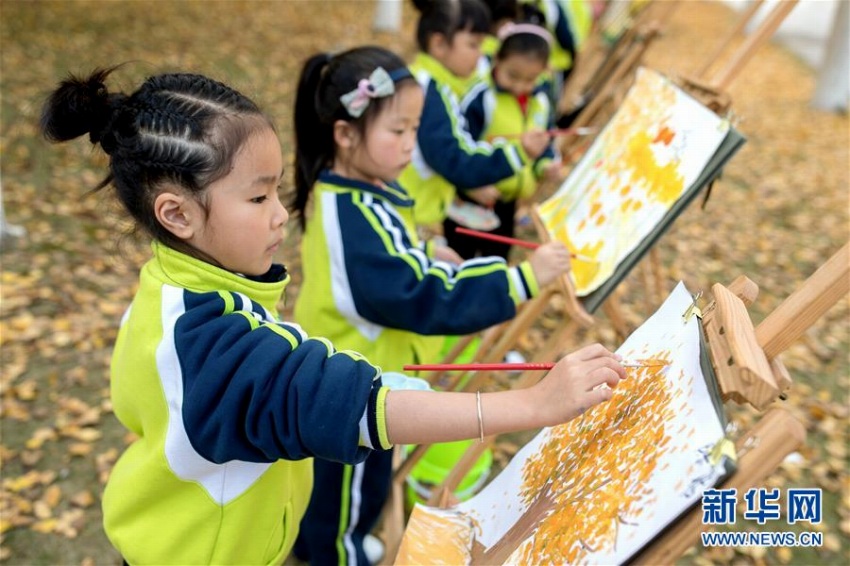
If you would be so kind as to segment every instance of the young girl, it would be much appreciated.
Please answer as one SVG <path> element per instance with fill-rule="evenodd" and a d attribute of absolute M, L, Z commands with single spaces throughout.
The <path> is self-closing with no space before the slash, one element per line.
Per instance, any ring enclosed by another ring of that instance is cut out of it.
<path fill-rule="evenodd" d="M 625 375 L 615 356 L 600 346 L 584 348 L 562 361 L 538 384 L 522 391 L 480 394 L 480 413 L 477 395 L 388 390 L 380 370 L 355 352 L 336 352 L 326 340 L 308 338 L 298 326 L 279 321 L 274 309 L 289 279 L 283 266 L 272 263 L 288 216 L 276 193 L 284 171 L 280 145 L 270 120 L 246 97 L 225 85 L 198 74 L 167 74 L 150 77 L 133 94 L 110 93 L 105 84 L 109 71 L 97 71 L 85 79 L 71 78 L 60 84 L 45 104 L 41 128 L 52 141 L 65 141 L 86 134 L 109 155 L 109 173 L 100 188 L 112 183 L 123 206 L 153 239 L 151 260 L 143 266 L 137 293 L 122 321 L 112 361 L 112 401 L 116 417 L 137 436 L 113 468 L 103 499 L 104 525 L 108 537 L 129 564 L 270 564 L 283 562 L 293 544 L 312 486 L 311 456 L 355 463 L 372 451 L 387 449 L 394 443 L 445 441 L 562 422 L 612 395 L 609 390 L 593 388 L 604 382 L 613 386 Z"/>
<path fill-rule="evenodd" d="M 552 81 L 550 95 L 553 107 L 557 107 L 567 80 L 572 73 L 578 54 L 587 40 L 594 22 L 594 8 L 590 0 L 522 0 L 523 4 L 531 5 L 534 9 L 542 13 L 543 23 L 555 38 L 549 61 L 549 66 L 552 72 Z M 558 118 L 558 127 L 567 127 L 575 116 L 565 115 Z"/>
<path fill-rule="evenodd" d="M 560 243 L 545 244 L 523 264 L 509 268 L 501 258 L 485 258 L 456 266 L 433 258 L 417 238 L 412 217 L 413 203 L 402 185 L 392 181 L 411 160 L 424 97 L 421 89 L 399 57 L 379 47 L 362 47 L 333 56 L 316 55 L 305 64 L 299 84 L 295 110 L 296 158 L 296 198 L 294 208 L 306 228 L 302 244 L 304 286 L 295 305 L 295 317 L 308 333 L 325 336 L 337 346 L 358 351 L 383 369 L 400 370 L 404 365 L 436 359 L 442 339 L 434 335 L 474 333 L 515 316 L 516 307 L 569 268 L 569 253 Z M 391 453 L 374 454 L 357 466 L 316 460 L 313 472 L 324 488 L 314 492 L 295 553 L 317 564 L 367 562 L 362 539 L 372 529 L 387 497 L 391 471 Z M 312 210 L 305 215 L 310 195 Z"/>
<path fill-rule="evenodd" d="M 475 202 L 491 207 L 498 197 L 498 192 L 492 184 L 515 174 L 529 161 L 538 157 L 549 141 L 545 131 L 526 132 L 518 143 L 496 142 L 492 144 L 472 140 L 459 117 L 459 100 L 469 89 L 481 52 L 481 44 L 490 27 L 490 13 L 481 0 L 413 0 L 421 14 L 417 27 L 417 42 L 420 50 L 410 68 L 425 93 L 425 99 L 417 141 L 411 163 L 398 178 L 416 202 L 414 212 L 416 225 L 424 226 L 426 233 L 443 233 L 442 224 L 458 190 L 467 193 Z"/>
<path fill-rule="evenodd" d="M 545 71 L 550 50 L 551 36 L 544 28 L 530 23 L 506 23 L 499 31 L 500 46 L 493 59 L 491 71 L 486 81 L 474 86 L 462 102 L 462 109 L 470 135 L 477 140 L 509 140 L 529 130 L 547 130 L 553 126 L 553 116 L 545 82 L 540 80 Z M 514 233 L 514 220 L 517 199 L 529 199 L 536 191 L 539 181 L 546 176 L 556 175 L 559 167 L 551 141 L 543 154 L 533 162 L 527 164 L 515 175 L 496 183 L 500 196 L 493 209 L 501 223 L 491 233 L 511 237 Z M 497 255 L 507 259 L 510 245 L 455 234 L 448 242 L 463 258 L 471 258 L 477 255 Z M 462 223 L 446 219 L 447 234 L 454 234 L 454 227 Z"/>

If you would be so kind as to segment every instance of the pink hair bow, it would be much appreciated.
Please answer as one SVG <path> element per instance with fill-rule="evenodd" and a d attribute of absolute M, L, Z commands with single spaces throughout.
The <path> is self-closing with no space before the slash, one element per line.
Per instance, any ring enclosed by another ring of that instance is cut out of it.
<path fill-rule="evenodd" d="M 359 81 L 357 88 L 341 96 L 340 100 L 343 106 L 351 117 L 356 118 L 360 117 L 369 105 L 370 99 L 390 96 L 395 93 L 395 88 L 393 80 L 387 71 L 381 67 L 377 67 L 371 74 L 368 79 L 364 78 Z"/>

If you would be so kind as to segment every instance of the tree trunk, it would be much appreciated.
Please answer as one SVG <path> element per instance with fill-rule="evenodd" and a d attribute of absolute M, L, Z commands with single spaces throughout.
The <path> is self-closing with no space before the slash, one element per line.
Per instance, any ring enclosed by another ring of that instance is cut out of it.
<path fill-rule="evenodd" d="M 548 514 L 555 504 L 555 499 L 551 491 L 552 481 L 550 480 L 534 501 L 496 544 L 487 549 L 478 541 L 473 539 L 471 554 L 471 565 L 481 564 L 483 565 L 504 564 L 511 555 L 537 528 L 540 523 Z"/>

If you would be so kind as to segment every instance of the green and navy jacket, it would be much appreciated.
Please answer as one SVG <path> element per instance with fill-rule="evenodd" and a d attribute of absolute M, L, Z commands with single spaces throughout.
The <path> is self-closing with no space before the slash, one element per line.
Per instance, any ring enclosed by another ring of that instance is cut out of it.
<path fill-rule="evenodd" d="M 473 84 L 473 80 L 461 79 L 453 74 L 434 58 L 420 52 L 409 68 L 425 92 L 425 100 L 412 161 L 401 174 L 398 182 L 407 189 L 415 202 L 414 218 L 418 225 L 441 224 L 445 217 L 445 210 L 454 198 L 457 190 L 474 189 L 493 184 L 514 174 L 521 169 L 528 159 L 521 147 L 516 144 L 477 142 L 469 135 L 460 115 L 459 101 Z"/>
<path fill-rule="evenodd" d="M 555 38 L 555 42 L 552 46 L 549 63 L 550 68 L 555 71 L 566 71 L 573 67 L 576 55 L 580 51 L 588 36 L 593 25 L 592 10 L 589 0 L 521 0 L 535 6 L 542 11 L 546 20 L 546 26 Z"/>
<path fill-rule="evenodd" d="M 546 84 L 539 84 L 529 96 L 524 111 L 516 96 L 502 89 L 496 85 L 491 73 L 487 79 L 474 86 L 462 101 L 461 110 L 467 124 L 468 131 L 474 139 L 487 141 L 508 140 L 518 143 L 516 135 L 532 130 L 548 130 L 554 125 L 553 114 Z M 551 142 L 546 150 L 532 163 L 526 165 L 514 175 L 495 184 L 505 202 L 532 196 L 536 190 L 538 181 L 543 174 L 545 166 L 555 158 L 555 151 Z"/>
<path fill-rule="evenodd" d="M 435 335 L 468 334 L 512 318 L 518 304 L 539 293 L 537 283 L 528 262 L 509 268 L 502 258 L 493 257 L 470 259 L 457 266 L 432 259 L 426 246 L 417 240 L 413 218 L 413 203 L 402 187 L 394 182 L 380 186 L 345 178 L 325 170 L 313 190 L 313 210 L 302 241 L 303 285 L 295 306 L 295 318 L 308 332 L 322 334 L 334 343 L 360 352 L 389 371 L 400 371 L 405 364 L 435 360 L 443 341 Z"/>
<path fill-rule="evenodd" d="M 104 527 L 110 540 L 129 564 L 281 564 L 290 551 L 312 490 L 312 456 L 352 463 L 363 460 L 372 448 L 389 449 L 383 410 L 387 388 L 382 386 L 380 370 L 355 353 L 334 351 L 327 339 L 308 338 L 297 325 L 281 322 L 274 311 L 289 279 L 282 265 L 275 266 L 262 280 L 244 278 L 155 243 L 153 257 L 142 269 L 138 291 L 122 322 L 112 360 L 111 394 L 115 415 L 136 437 L 112 470 L 103 499 Z"/>

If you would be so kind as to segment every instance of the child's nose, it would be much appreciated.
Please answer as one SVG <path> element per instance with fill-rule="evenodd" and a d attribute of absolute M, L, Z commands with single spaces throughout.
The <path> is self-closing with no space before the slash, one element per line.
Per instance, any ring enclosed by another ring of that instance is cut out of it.
<path fill-rule="evenodd" d="M 277 200 L 278 209 L 275 213 L 274 218 L 274 223 L 276 227 L 280 227 L 286 224 L 289 218 L 289 214 L 285 207 L 282 203 L 278 197 Z"/>
<path fill-rule="evenodd" d="M 403 147 L 404 151 L 409 152 L 413 151 L 416 141 L 416 131 L 411 134 L 406 136 L 405 135 Z"/>

